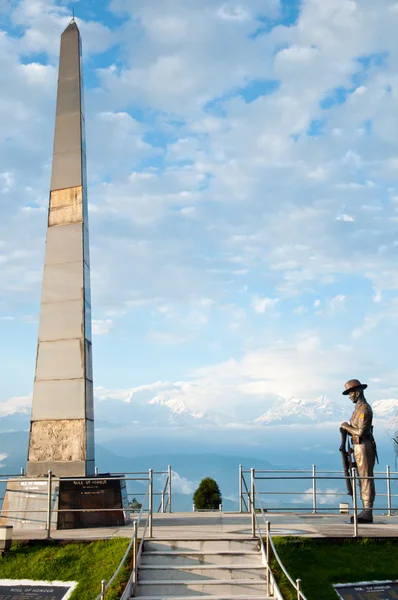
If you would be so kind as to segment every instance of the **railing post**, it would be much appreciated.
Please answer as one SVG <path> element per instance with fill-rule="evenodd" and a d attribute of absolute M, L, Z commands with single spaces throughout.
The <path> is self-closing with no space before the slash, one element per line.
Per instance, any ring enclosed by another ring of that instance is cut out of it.
<path fill-rule="evenodd" d="M 269 541 L 270 533 L 270 523 L 268 520 L 266 523 L 266 559 L 267 563 L 266 574 L 267 596 L 270 596 L 270 545 Z"/>
<path fill-rule="evenodd" d="M 98 476 L 98 468 L 99 467 L 95 466 L 95 476 Z"/>
<path fill-rule="evenodd" d="M 153 470 L 149 468 L 149 513 L 148 517 L 149 521 L 149 530 L 148 532 L 149 538 L 152 538 L 153 528 L 152 518 L 153 508 Z"/>
<path fill-rule="evenodd" d="M 252 496 L 253 480 L 252 468 L 250 471 L 250 491 L 248 491 L 248 512 L 251 513 L 252 511 Z"/>
<path fill-rule="evenodd" d="M 241 513 L 243 512 L 242 493 L 242 465 L 239 465 L 239 513 Z"/>
<path fill-rule="evenodd" d="M 163 515 L 164 511 L 164 500 L 165 492 L 163 489 L 161 496 L 161 512 Z"/>
<path fill-rule="evenodd" d="M 316 479 L 316 465 L 312 465 L 313 488 L 313 513 L 315 514 L 317 511 L 317 498 Z"/>
<path fill-rule="evenodd" d="M 137 521 L 135 520 L 133 524 L 133 534 L 134 538 L 133 547 L 133 559 L 134 581 L 134 585 L 136 585 L 137 579 L 137 558 L 138 560 L 137 552 L 138 530 L 137 525 Z"/>
<path fill-rule="evenodd" d="M 299 578 L 297 579 L 296 580 L 297 598 L 297 600 L 300 600 L 301 598 L 301 579 Z"/>
<path fill-rule="evenodd" d="M 50 469 L 48 472 L 48 494 L 47 515 L 47 522 L 46 526 L 47 532 L 47 538 L 51 538 L 51 516 L 52 494 L 52 472 Z"/>
<path fill-rule="evenodd" d="M 168 506 L 168 512 L 171 513 L 172 511 L 171 505 L 172 491 L 172 472 L 170 464 L 168 467 L 168 497 L 169 495 L 168 501 L 169 499 Z"/>
<path fill-rule="evenodd" d="M 101 600 L 105 600 L 106 588 L 106 580 L 102 579 L 104 580 L 101 580 L 101 594 L 100 598 Z"/>
<path fill-rule="evenodd" d="M 390 468 L 389 464 L 386 468 L 387 486 L 387 492 L 388 516 L 392 516 L 391 501 L 391 481 L 390 477 L 391 477 L 390 472 Z"/>
<path fill-rule="evenodd" d="M 24 467 L 21 467 L 20 472 L 21 476 L 24 476 L 25 474 L 25 472 Z"/>
<path fill-rule="evenodd" d="M 251 467 L 251 500 L 252 532 L 252 537 L 254 538 L 256 534 L 255 529 L 255 469 Z"/>
<path fill-rule="evenodd" d="M 358 537 L 358 525 L 357 504 L 357 494 L 356 483 L 357 485 L 356 470 L 354 466 L 352 469 L 352 481 L 353 497 L 354 527 L 354 537 Z"/>

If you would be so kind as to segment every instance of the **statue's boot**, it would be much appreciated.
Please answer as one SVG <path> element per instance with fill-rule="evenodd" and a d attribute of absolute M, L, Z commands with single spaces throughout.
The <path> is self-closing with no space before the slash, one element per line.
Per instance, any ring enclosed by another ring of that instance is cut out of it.
<path fill-rule="evenodd" d="M 373 516 L 372 509 L 364 509 L 358 516 L 358 524 L 362 524 L 373 523 Z M 350 519 L 350 523 L 354 523 L 354 518 L 353 515 Z"/>

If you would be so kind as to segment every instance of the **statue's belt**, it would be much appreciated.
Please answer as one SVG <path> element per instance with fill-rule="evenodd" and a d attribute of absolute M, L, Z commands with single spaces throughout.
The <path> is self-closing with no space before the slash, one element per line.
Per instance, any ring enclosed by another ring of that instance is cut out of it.
<path fill-rule="evenodd" d="M 363 436 L 358 436 L 354 435 L 353 434 L 352 439 L 354 445 L 359 445 L 363 443 L 365 441 L 372 441 L 372 437 L 370 436 L 365 435 Z"/>

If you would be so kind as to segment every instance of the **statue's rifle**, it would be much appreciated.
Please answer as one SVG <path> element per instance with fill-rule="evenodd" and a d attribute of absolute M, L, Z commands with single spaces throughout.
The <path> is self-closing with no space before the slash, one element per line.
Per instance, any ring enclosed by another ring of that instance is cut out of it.
<path fill-rule="evenodd" d="M 344 472 L 346 479 L 347 492 L 351 496 L 353 496 L 351 477 L 352 468 L 355 466 L 352 456 L 353 450 L 350 445 L 348 437 L 348 432 L 344 429 L 340 428 L 341 438 L 341 444 L 339 449 L 341 453 Z"/>
<path fill-rule="evenodd" d="M 377 447 L 373 434 L 373 425 L 371 428 L 371 441 L 373 450 L 375 457 L 375 459 L 379 465 L 379 460 L 377 451 Z"/>

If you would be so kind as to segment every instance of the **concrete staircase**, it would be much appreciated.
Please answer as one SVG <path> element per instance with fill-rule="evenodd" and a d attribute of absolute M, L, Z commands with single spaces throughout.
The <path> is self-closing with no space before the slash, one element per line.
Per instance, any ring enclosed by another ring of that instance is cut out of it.
<path fill-rule="evenodd" d="M 175 598 L 181 600 L 202 597 L 217 600 L 232 599 L 267 600 L 266 589 L 266 576 L 258 541 L 251 539 L 161 539 L 156 539 L 145 541 L 138 572 L 138 583 L 135 596 L 147 600 L 164 600 Z"/>

